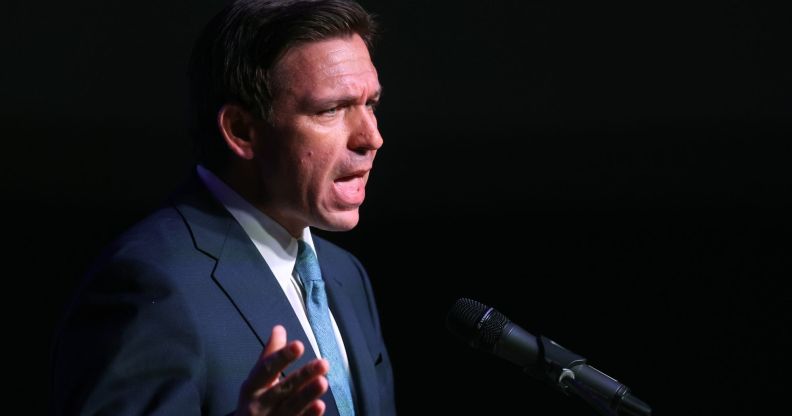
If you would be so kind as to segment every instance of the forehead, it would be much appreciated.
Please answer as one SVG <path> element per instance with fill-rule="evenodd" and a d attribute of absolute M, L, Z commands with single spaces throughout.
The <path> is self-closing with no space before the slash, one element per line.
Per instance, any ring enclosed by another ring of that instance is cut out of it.
<path fill-rule="evenodd" d="M 287 51 L 275 66 L 273 73 L 273 78 L 280 91 L 289 93 L 293 95 L 312 95 L 324 93 L 328 90 L 349 89 L 373 90 L 378 90 L 379 86 L 376 69 L 371 61 L 368 49 L 358 34 L 354 35 L 298 44 Z"/>

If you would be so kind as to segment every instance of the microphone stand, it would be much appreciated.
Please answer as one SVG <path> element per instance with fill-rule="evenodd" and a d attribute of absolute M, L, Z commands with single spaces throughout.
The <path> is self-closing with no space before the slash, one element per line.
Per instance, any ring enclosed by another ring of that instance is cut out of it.
<path fill-rule="evenodd" d="M 537 336 L 538 352 L 537 360 L 533 366 L 523 369 L 534 377 L 552 384 L 566 394 L 570 392 L 575 394 L 595 409 L 601 416 L 618 416 L 622 415 L 641 416 L 651 416 L 651 410 L 646 404 L 629 394 L 627 387 L 590 366 L 586 365 L 586 359 L 562 347 L 553 341 L 543 336 Z M 582 379 L 576 381 L 576 376 Z"/>
<path fill-rule="evenodd" d="M 573 375 L 564 377 L 563 378 L 561 381 L 564 391 L 571 391 L 596 410 L 601 416 L 618 416 L 617 413 L 609 408 L 604 400 L 600 399 L 594 395 L 583 385 L 575 380 Z M 565 370 L 567 371 L 572 372 L 569 370 Z"/>

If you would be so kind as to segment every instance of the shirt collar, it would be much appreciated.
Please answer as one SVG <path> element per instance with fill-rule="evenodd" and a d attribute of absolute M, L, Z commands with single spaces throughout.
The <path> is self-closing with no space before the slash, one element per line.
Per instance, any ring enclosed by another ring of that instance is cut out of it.
<path fill-rule="evenodd" d="M 278 271 L 286 271 L 291 275 L 296 259 L 298 247 L 296 239 L 292 237 L 284 227 L 255 207 L 225 183 L 212 172 L 199 164 L 196 169 L 199 177 L 213 196 L 222 203 L 232 216 L 236 219 L 259 250 L 274 273 L 278 276 Z M 309 227 L 305 227 L 302 232 L 301 238 L 315 251 L 314 245 Z"/>

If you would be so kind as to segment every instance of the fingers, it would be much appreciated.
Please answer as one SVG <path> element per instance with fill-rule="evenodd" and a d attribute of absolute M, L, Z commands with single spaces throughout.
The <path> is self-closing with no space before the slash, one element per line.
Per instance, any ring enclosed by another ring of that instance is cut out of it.
<path fill-rule="evenodd" d="M 303 416 L 320 416 L 324 414 L 326 404 L 321 400 L 314 400 L 303 412 L 298 415 Z"/>
<path fill-rule="evenodd" d="M 272 330 L 270 338 L 267 343 L 261 357 L 265 357 L 284 347 L 286 345 L 287 337 L 286 331 L 284 327 L 280 325 L 275 325 Z"/>
<path fill-rule="evenodd" d="M 310 362 L 285 378 L 278 387 L 278 390 L 285 392 L 289 392 L 299 389 L 314 378 L 326 375 L 329 369 L 329 363 L 323 359 L 317 359 Z"/>
<path fill-rule="evenodd" d="M 328 389 L 328 382 L 325 376 L 329 369 L 329 363 L 323 359 L 313 360 L 280 381 L 278 379 L 282 371 L 304 353 L 304 346 L 299 340 L 287 343 L 286 330 L 279 325 L 273 328 L 270 338 L 256 364 L 240 389 L 239 414 L 250 415 L 267 414 L 317 416 L 324 414 L 325 404 L 320 398 Z"/>
<path fill-rule="evenodd" d="M 261 397 L 261 402 L 274 402 L 281 403 L 277 409 L 280 414 L 304 414 L 309 415 L 322 414 L 324 410 L 324 404 L 319 398 L 328 390 L 328 381 L 324 376 L 330 367 L 326 360 L 313 360 L 265 392 Z"/>
<path fill-rule="evenodd" d="M 247 379 L 242 386 L 243 393 L 249 397 L 256 394 L 262 390 L 270 387 L 276 383 L 281 372 L 290 364 L 300 357 L 304 351 L 303 345 L 300 341 L 296 341 L 286 344 L 286 332 L 284 328 L 278 325 L 273 328 L 272 334 L 268 343 L 255 366 L 251 371 Z"/>

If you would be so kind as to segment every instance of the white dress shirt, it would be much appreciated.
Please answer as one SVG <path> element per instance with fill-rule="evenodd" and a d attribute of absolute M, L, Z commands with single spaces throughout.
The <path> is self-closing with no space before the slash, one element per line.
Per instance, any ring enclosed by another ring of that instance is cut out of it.
<path fill-rule="evenodd" d="M 223 205 L 242 227 L 254 244 L 271 270 L 288 300 L 303 329 L 316 356 L 321 357 L 319 347 L 307 317 L 301 284 L 295 270 L 295 266 L 299 243 L 283 227 L 251 204 L 210 171 L 199 164 L 196 170 L 200 178 L 214 197 Z M 331 310 L 330 315 L 332 327 L 343 359 L 345 370 L 349 376 L 349 364 L 343 340 Z M 303 231 L 301 238 L 315 251 L 310 230 L 307 226 Z"/>

